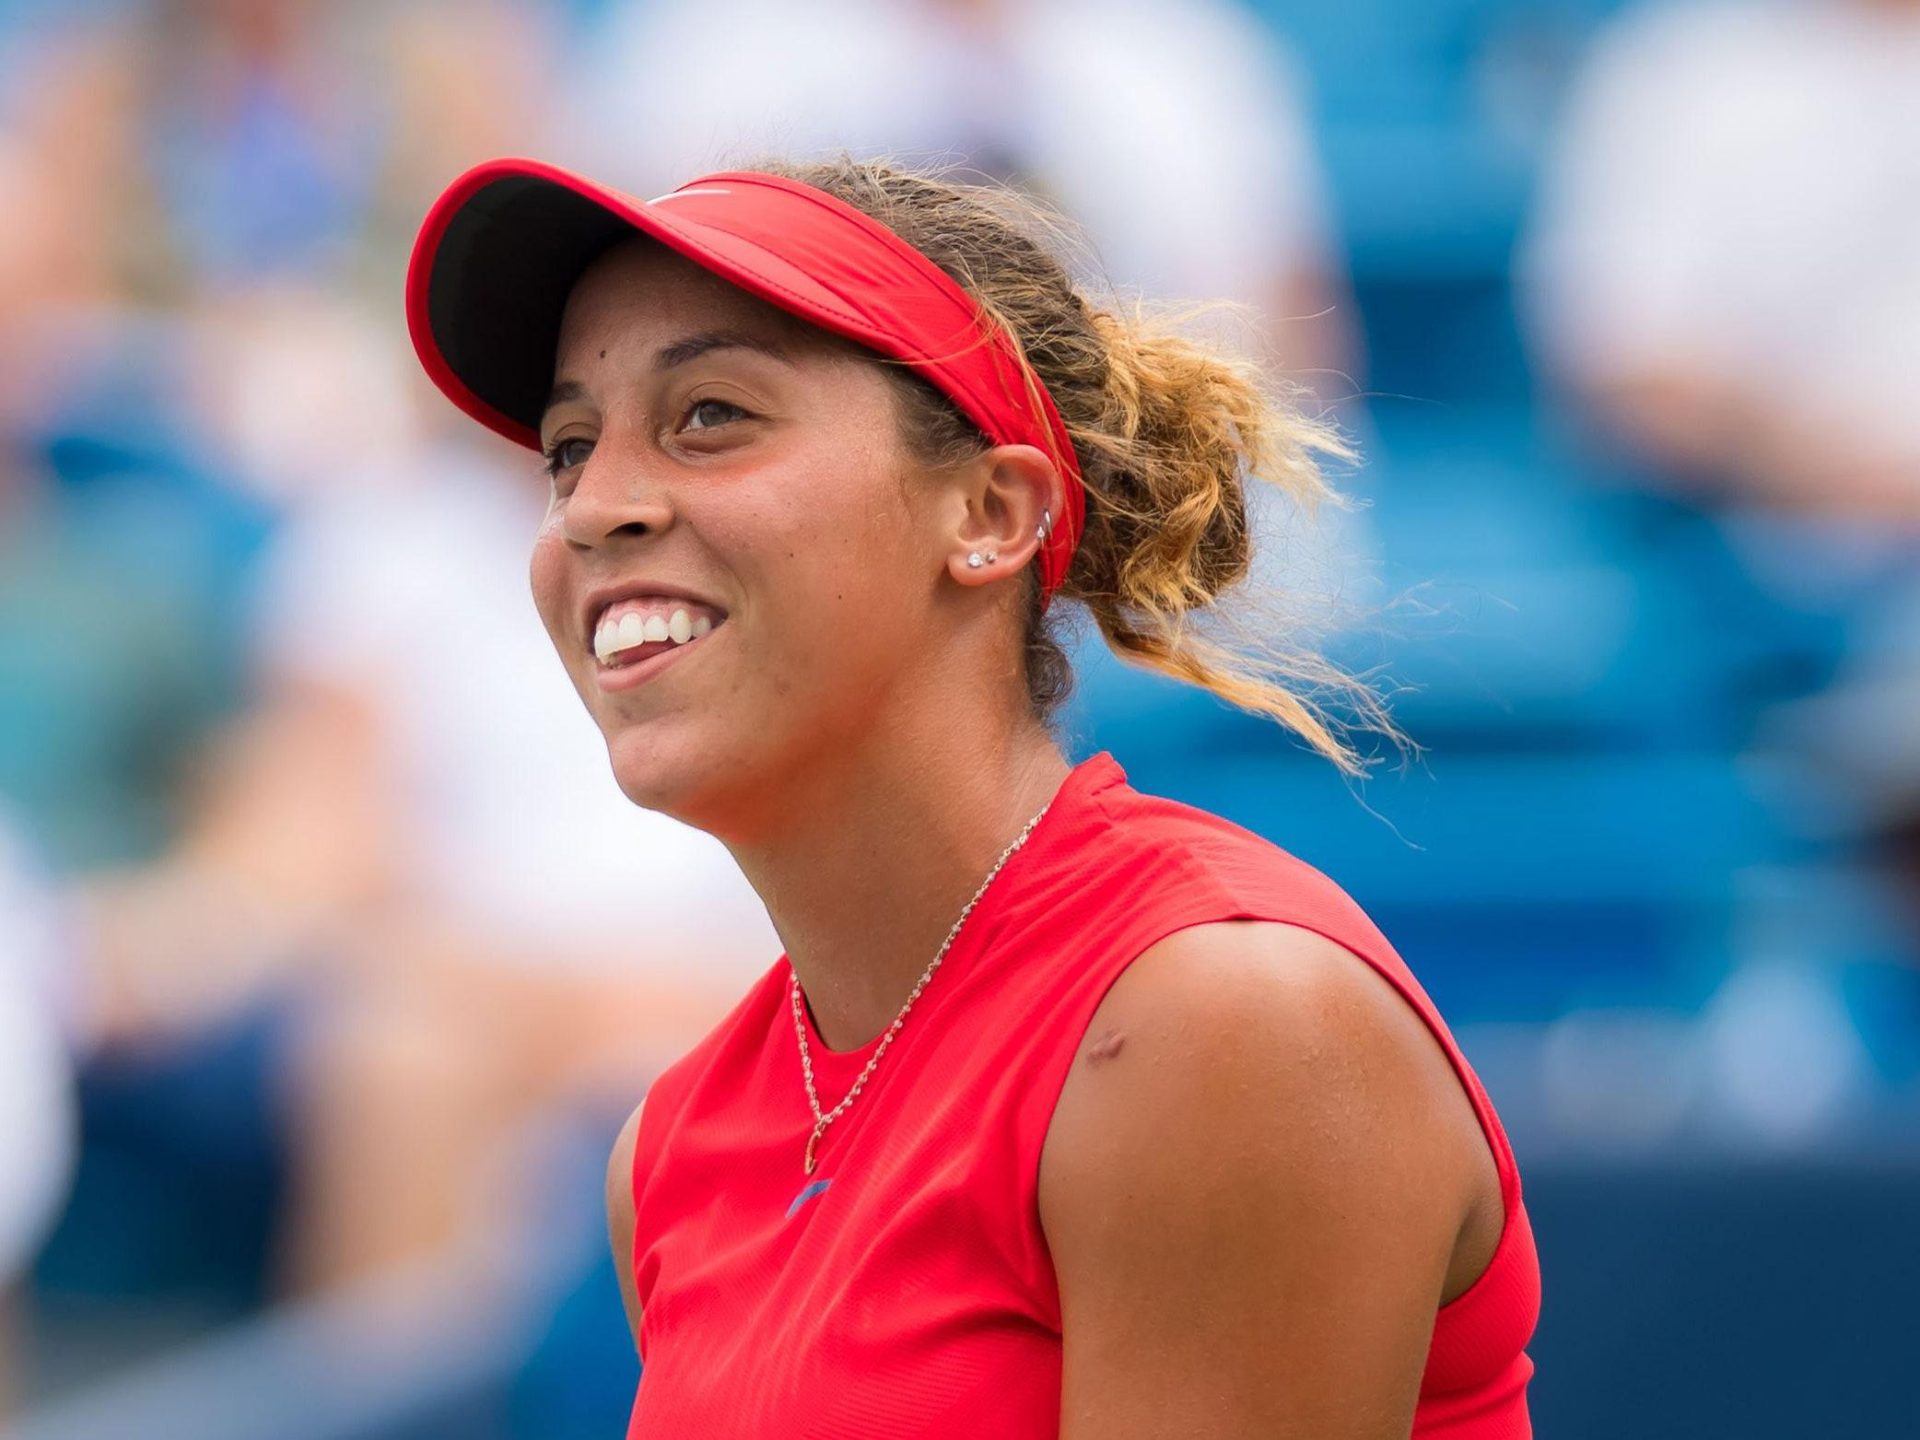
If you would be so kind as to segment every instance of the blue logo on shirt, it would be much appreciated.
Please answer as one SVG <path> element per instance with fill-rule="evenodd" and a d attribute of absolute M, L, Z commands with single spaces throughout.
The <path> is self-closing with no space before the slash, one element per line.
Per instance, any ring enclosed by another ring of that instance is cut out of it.
<path fill-rule="evenodd" d="M 786 1213 L 787 1218 L 791 1218 L 812 1197 L 825 1191 L 832 1183 L 831 1177 L 808 1184 L 792 1201 Z"/>

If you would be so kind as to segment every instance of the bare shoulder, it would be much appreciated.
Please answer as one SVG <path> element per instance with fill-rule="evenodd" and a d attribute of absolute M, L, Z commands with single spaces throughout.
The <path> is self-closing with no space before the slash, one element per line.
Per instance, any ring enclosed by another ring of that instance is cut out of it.
<path fill-rule="evenodd" d="M 1048 1143 L 1065 1149 L 1077 1141 L 1082 1112 L 1126 1097 L 1133 1089 L 1164 1088 L 1172 1071 L 1191 1075 L 1198 1084 L 1257 1080 L 1264 1095 L 1316 1110 L 1390 1101 L 1403 1117 L 1393 1127 L 1411 1132 L 1434 1128 L 1468 1137 L 1467 1150 L 1485 1149 L 1484 1138 L 1446 1054 L 1419 1014 L 1384 976 L 1341 944 L 1304 927 L 1275 922 L 1229 921 L 1184 928 L 1149 948 L 1122 972 L 1094 1014 L 1066 1085 Z"/>
<path fill-rule="evenodd" d="M 1405 1435 L 1437 1307 L 1499 1226 L 1497 1174 L 1470 1103 L 1436 1037 L 1389 981 L 1344 946 L 1300 926 L 1226 921 L 1176 931 L 1130 964 L 1098 1007 L 1062 1090 L 1042 1154 L 1039 1208 L 1060 1284 L 1066 1359 L 1064 1434 Z M 1141 1353 L 1160 1353 L 1167 1366 L 1139 1367 Z M 1153 1374 L 1185 1375 L 1182 1384 L 1156 1384 Z"/>
<path fill-rule="evenodd" d="M 641 1315 L 633 1266 L 636 1218 L 633 1185 L 633 1169 L 636 1144 L 645 1104 L 644 1100 L 636 1106 L 619 1133 L 611 1152 L 606 1179 L 606 1203 L 612 1256 L 635 1345 L 638 1350 Z"/>

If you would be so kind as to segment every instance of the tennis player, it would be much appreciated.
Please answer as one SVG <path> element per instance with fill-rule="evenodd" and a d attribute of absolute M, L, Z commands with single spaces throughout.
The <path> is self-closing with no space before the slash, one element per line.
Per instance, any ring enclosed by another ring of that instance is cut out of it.
<path fill-rule="evenodd" d="M 1248 484 L 1272 482 L 1309 506 L 1329 494 L 1315 460 L 1339 441 L 1284 406 L 1252 368 L 1084 298 L 1005 192 L 847 159 L 708 175 L 646 202 L 533 160 L 492 161 L 457 179 L 426 217 L 407 280 L 410 331 L 430 376 L 472 418 L 545 457 L 551 502 L 532 547 L 532 591 L 563 664 L 604 735 L 624 795 L 721 838 L 765 903 L 786 951 L 717 1028 L 660 1076 L 620 1138 L 608 1177 L 616 1258 L 643 1367 L 628 1435 L 687 1437 L 1162 1437 L 1507 1440 L 1530 1435 L 1526 1396 L 1540 1279 L 1513 1154 L 1491 1103 L 1428 997 L 1380 931 L 1334 881 L 1272 844 L 1210 813 L 1136 791 L 1109 752 L 1070 764 L 1048 726 L 1071 681 L 1058 629 L 1077 606 L 1118 653 L 1280 721 L 1345 769 L 1360 763 L 1299 682 L 1339 672 L 1272 641 L 1230 646 L 1198 625 L 1249 598 Z"/>

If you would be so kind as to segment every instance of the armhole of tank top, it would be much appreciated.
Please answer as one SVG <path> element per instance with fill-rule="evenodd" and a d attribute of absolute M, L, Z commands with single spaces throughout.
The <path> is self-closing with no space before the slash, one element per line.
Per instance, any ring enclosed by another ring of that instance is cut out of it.
<path fill-rule="evenodd" d="M 1522 1201 L 1517 1164 L 1507 1135 L 1481 1082 L 1433 1006 L 1408 990 L 1390 967 L 1379 964 L 1349 941 L 1319 925 L 1269 907 L 1230 904 L 1221 912 L 1199 918 L 1176 917 L 1141 947 L 1133 959 L 1175 932 L 1198 925 L 1238 919 L 1285 924 L 1310 931 L 1336 944 L 1383 978 L 1420 1018 L 1445 1055 L 1469 1101 L 1495 1162 L 1503 1212 L 1499 1237 L 1484 1269 L 1464 1291 L 1438 1307 L 1439 1314 L 1451 1313 L 1487 1288 L 1491 1278 L 1507 1264 L 1521 1226 L 1518 1222 Z M 1131 958 L 1106 977 L 1087 1012 L 1089 1026 L 1111 987 L 1132 962 Z M 1071 1061 L 1060 1076 L 1061 1090 L 1071 1069 Z M 1080 1039 L 1068 1051 L 1069 1057 L 1078 1053 Z"/>
<path fill-rule="evenodd" d="M 667 1130 L 678 1116 L 690 1088 L 695 1084 L 706 1062 L 703 1058 L 719 1036 L 737 1023 L 741 1014 L 752 1003 L 761 987 L 778 983 L 773 977 L 784 968 L 785 956 L 781 957 L 703 1038 L 655 1075 L 643 1097 L 642 1121 L 636 1133 L 629 1188 L 637 1214 L 640 1201 L 640 1180 L 664 1144 Z"/>
<path fill-rule="evenodd" d="M 665 1131 L 670 1125 L 681 1099 L 673 1082 L 673 1066 L 657 1075 L 642 1098 L 640 1123 L 636 1131 L 633 1151 L 627 1177 L 628 1192 L 634 1218 L 633 1232 L 629 1238 L 625 1262 L 638 1292 L 642 1176 L 650 1173 L 664 1143 Z M 648 1307 L 642 1299 L 640 1306 L 639 1324 L 634 1338 L 638 1357 L 644 1371 Z"/>
<path fill-rule="evenodd" d="M 1411 992 L 1391 967 L 1378 963 L 1348 941 L 1317 926 L 1288 919 L 1282 922 L 1306 928 L 1338 945 L 1383 978 L 1422 1021 L 1446 1057 L 1468 1099 L 1495 1163 L 1503 1213 L 1496 1245 L 1481 1273 L 1458 1295 L 1438 1307 L 1441 1314 L 1452 1311 L 1484 1289 L 1491 1278 L 1506 1264 L 1520 1227 L 1518 1220 L 1522 1199 L 1518 1168 L 1508 1137 L 1487 1092 L 1431 1001 Z"/>
<path fill-rule="evenodd" d="M 678 1108 L 681 1099 L 671 1066 L 655 1077 L 642 1098 L 640 1123 L 636 1132 L 632 1161 L 628 1177 L 629 1191 L 637 1216 L 641 1200 L 642 1175 L 649 1174 L 664 1142 L 665 1132 Z"/>

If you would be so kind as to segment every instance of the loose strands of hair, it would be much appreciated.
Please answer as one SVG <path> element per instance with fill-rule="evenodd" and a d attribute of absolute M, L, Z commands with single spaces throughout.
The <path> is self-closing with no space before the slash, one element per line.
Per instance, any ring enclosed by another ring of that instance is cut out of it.
<path fill-rule="evenodd" d="M 1300 413 L 1283 384 L 1254 364 L 1178 333 L 1191 315 L 1154 315 L 1143 302 L 1091 306 L 1057 254 L 1073 248 L 1072 225 L 1037 201 L 1011 187 L 954 180 L 946 172 L 841 156 L 821 162 L 763 161 L 749 167 L 812 184 L 888 226 L 959 283 L 1009 336 L 1058 409 L 1074 444 L 1086 492 L 1086 527 L 1058 598 L 1082 604 L 1118 656 L 1202 688 L 1227 703 L 1283 724 L 1349 776 L 1363 776 L 1372 764 L 1346 738 L 1357 727 L 1411 749 L 1374 690 L 1307 645 L 1275 639 L 1306 633 L 1290 597 L 1246 587 L 1254 553 L 1247 480 L 1264 480 L 1311 519 L 1323 504 L 1349 505 L 1323 476 L 1319 460 L 1356 458 L 1335 427 Z M 943 393 L 904 366 L 887 365 L 902 404 L 905 437 L 918 458 L 935 467 L 961 463 L 991 443 Z M 1047 723 L 1072 691 L 1073 676 L 1064 646 L 1062 606 L 1041 613 L 1037 565 L 1028 567 L 1024 648 L 1029 699 L 1036 717 Z"/>

